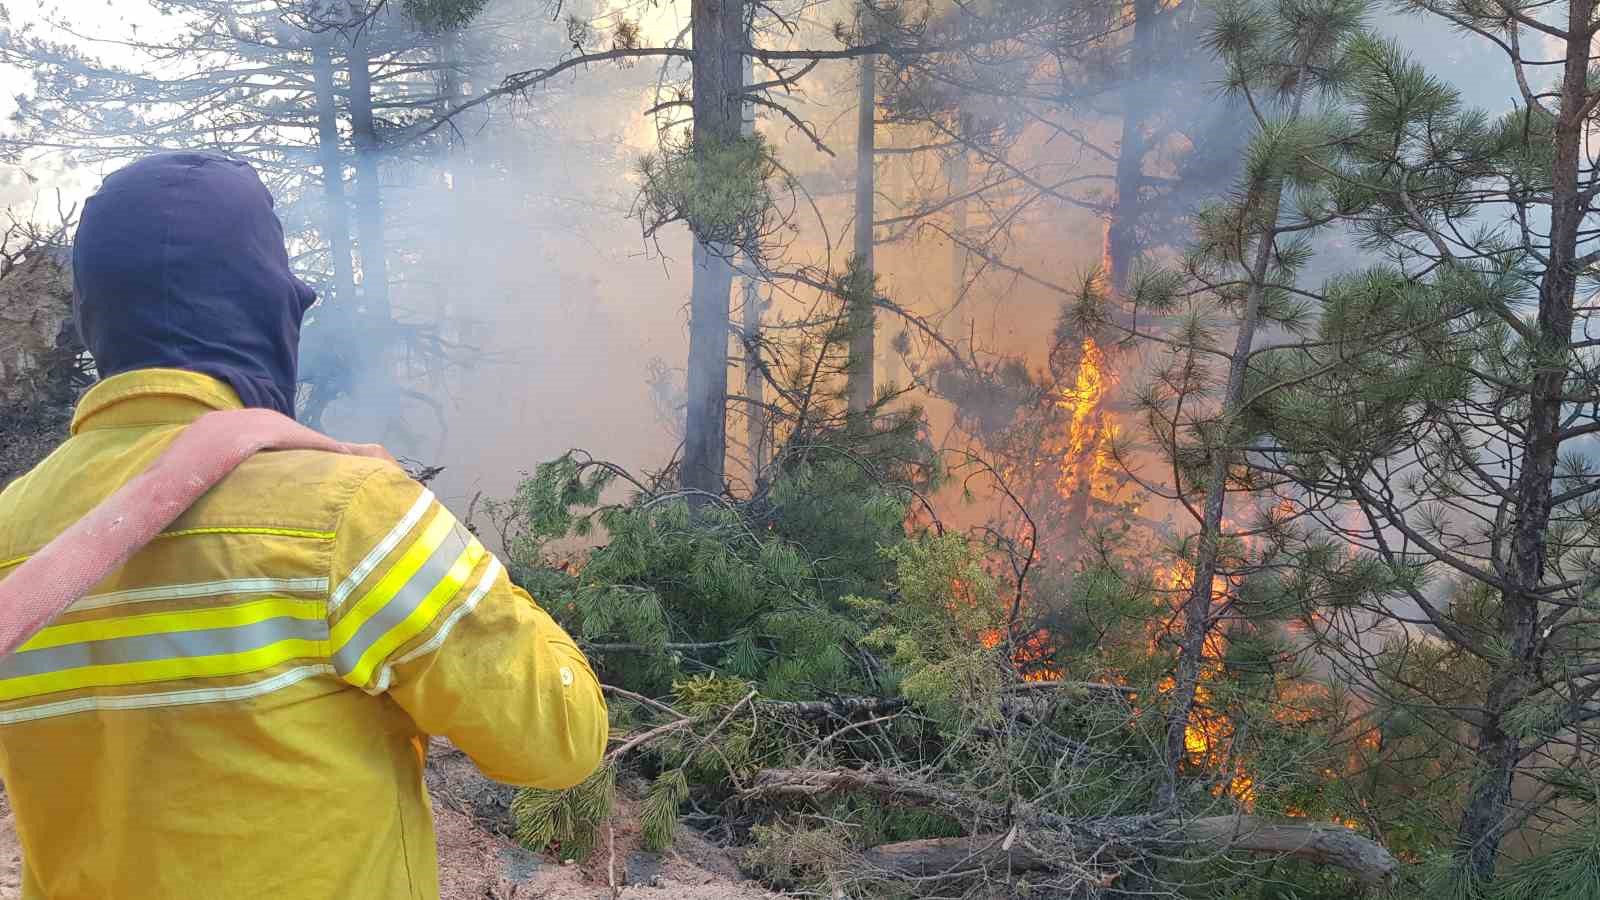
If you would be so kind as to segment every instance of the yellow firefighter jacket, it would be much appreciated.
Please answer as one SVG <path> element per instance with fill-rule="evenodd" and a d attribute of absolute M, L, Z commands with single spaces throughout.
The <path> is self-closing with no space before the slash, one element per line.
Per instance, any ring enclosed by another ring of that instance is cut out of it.
<path fill-rule="evenodd" d="M 596 678 L 570 637 L 505 575 L 503 568 L 425 488 L 385 462 L 331 454 L 286 450 L 252 457 L 121 569 L 0 666 L 0 774 L 11 797 L 24 856 L 24 898 L 395 900 L 438 897 L 435 837 L 423 779 L 425 735 L 445 735 L 494 780 L 520 785 L 563 789 L 595 770 L 607 739 L 606 709 Z M 150 463 L 185 424 L 212 409 L 237 408 L 240 400 L 223 382 L 186 372 L 153 368 L 110 377 L 85 394 L 65 445 L 0 495 L 0 577 Z"/>

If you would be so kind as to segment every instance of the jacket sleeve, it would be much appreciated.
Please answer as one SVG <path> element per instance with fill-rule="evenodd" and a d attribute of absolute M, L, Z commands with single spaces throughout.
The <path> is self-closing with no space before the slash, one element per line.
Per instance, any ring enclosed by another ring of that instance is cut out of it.
<path fill-rule="evenodd" d="M 599 766 L 608 737 L 607 712 L 598 680 L 572 639 L 529 595 L 511 584 L 501 564 L 425 488 L 391 465 L 369 475 L 356 491 L 337 528 L 329 584 L 329 651 L 334 669 L 347 682 L 372 694 L 388 693 L 425 733 L 445 736 L 492 779 L 512 785 L 560 789 L 580 783 Z"/>

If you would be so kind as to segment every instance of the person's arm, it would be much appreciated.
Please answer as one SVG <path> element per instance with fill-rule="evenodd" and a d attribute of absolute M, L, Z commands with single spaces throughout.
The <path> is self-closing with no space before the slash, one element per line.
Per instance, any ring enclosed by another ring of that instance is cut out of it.
<path fill-rule="evenodd" d="M 502 566 L 427 490 L 396 468 L 387 466 L 367 478 L 354 495 L 337 529 L 329 596 L 330 652 L 334 668 L 345 681 L 372 694 L 388 693 L 425 733 L 445 736 L 493 780 L 515 785 L 559 789 L 580 783 L 600 765 L 608 735 L 606 706 L 595 674 L 568 634 L 521 589 L 511 585 Z"/>

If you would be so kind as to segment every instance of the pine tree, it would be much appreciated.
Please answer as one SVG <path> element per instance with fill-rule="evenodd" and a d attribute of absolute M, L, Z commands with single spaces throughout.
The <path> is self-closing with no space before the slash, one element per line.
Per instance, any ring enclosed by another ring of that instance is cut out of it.
<path fill-rule="evenodd" d="M 1172 470 L 1174 495 L 1198 524 L 1179 611 L 1182 625 L 1165 737 L 1165 756 L 1169 777 L 1159 802 L 1174 803 L 1178 768 L 1185 755 L 1185 735 L 1193 716 L 1206 645 L 1228 613 L 1229 584 L 1239 580 L 1243 533 L 1260 529 L 1251 523 L 1228 525 L 1230 493 L 1259 490 L 1244 464 L 1254 423 L 1249 412 L 1261 389 L 1253 376 L 1258 340 L 1272 327 L 1292 330 L 1305 323 L 1294 280 L 1309 258 L 1308 234 L 1331 220 L 1325 173 L 1317 161 L 1327 130 L 1315 104 L 1332 98 L 1343 85 L 1350 43 L 1359 32 L 1365 8 L 1363 0 L 1243 0 L 1218 4 L 1210 41 L 1227 66 L 1229 89 L 1252 110 L 1257 126 L 1238 185 L 1226 199 L 1198 214 L 1196 245 L 1186 258 L 1182 280 L 1156 273 L 1134 285 L 1129 297 L 1135 322 L 1141 311 L 1188 317 L 1174 335 L 1159 337 L 1133 329 L 1130 338 L 1158 340 L 1170 349 L 1169 362 L 1139 398 L 1162 458 Z M 1216 331 L 1218 327 L 1233 332 L 1230 348 Z"/>
<path fill-rule="evenodd" d="M 1480 4 L 1419 1 L 1412 4 L 1503 50 L 1522 93 L 1513 110 L 1497 115 L 1467 108 L 1445 80 L 1422 69 L 1391 44 L 1373 40 L 1359 47 L 1354 109 L 1337 176 L 1341 207 L 1366 249 L 1383 262 L 1329 281 L 1314 342 L 1274 354 L 1274 377 L 1288 386 L 1261 406 L 1280 445 L 1265 468 L 1296 485 L 1299 505 L 1321 520 L 1322 536 L 1304 552 L 1293 586 L 1308 603 L 1308 626 L 1337 655 L 1341 674 L 1370 696 L 1380 721 L 1430 724 L 1439 742 L 1471 760 L 1452 787 L 1459 810 L 1433 885 L 1440 896 L 1579 896 L 1595 892 L 1594 725 L 1600 718 L 1600 613 L 1594 598 L 1596 472 L 1585 439 L 1597 431 L 1588 280 L 1600 255 L 1588 223 L 1600 176 L 1585 149 L 1599 92 L 1593 81 L 1594 2 Z M 1503 880 L 1502 843 L 1514 831 L 1566 847 L 1521 862 Z M 1560 62 L 1555 71 L 1533 64 L 1532 35 Z"/>

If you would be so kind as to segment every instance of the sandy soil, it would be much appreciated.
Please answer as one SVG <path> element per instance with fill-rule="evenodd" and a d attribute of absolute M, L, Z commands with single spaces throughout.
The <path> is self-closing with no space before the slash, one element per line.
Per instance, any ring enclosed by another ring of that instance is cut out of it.
<path fill-rule="evenodd" d="M 459 752 L 437 741 L 430 750 L 428 781 L 434 804 L 439 851 L 442 900 L 770 900 L 777 897 L 740 878 L 729 854 L 685 831 L 674 849 L 659 857 L 640 851 L 638 829 L 629 816 L 631 804 L 622 803 L 610 828 L 614 853 L 604 843 L 585 866 L 563 865 L 543 855 L 527 852 L 509 838 L 511 790 L 484 780 Z M 0 900 L 17 900 L 20 895 L 20 854 L 8 801 L 0 791 Z M 646 884 L 626 884 L 630 870 Z"/>

